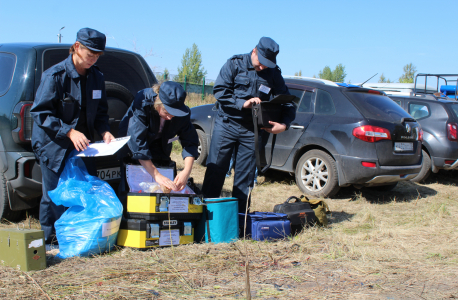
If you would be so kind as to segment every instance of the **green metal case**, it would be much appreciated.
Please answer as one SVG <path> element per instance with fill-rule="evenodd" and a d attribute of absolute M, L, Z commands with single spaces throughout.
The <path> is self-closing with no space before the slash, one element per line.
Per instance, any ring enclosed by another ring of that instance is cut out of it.
<path fill-rule="evenodd" d="M 40 270 L 46 268 L 46 253 L 44 241 L 44 233 L 42 230 L 30 229 L 4 228 L 0 230 L 0 260 L 1 264 L 17 268 L 22 271 Z"/>

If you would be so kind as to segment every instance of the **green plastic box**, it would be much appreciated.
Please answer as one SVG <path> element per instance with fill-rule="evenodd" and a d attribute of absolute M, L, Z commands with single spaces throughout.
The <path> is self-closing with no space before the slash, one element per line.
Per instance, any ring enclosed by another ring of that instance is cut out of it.
<path fill-rule="evenodd" d="M 0 230 L 0 264 L 13 267 L 23 271 L 40 270 L 46 268 L 46 251 L 44 241 L 44 233 L 42 230 L 30 229 L 4 228 Z"/>

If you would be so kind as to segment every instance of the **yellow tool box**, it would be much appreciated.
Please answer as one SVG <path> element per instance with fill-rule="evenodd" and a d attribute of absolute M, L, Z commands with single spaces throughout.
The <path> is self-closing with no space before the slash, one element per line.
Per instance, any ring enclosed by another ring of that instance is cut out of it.
<path fill-rule="evenodd" d="M 23 271 L 40 270 L 46 268 L 46 251 L 44 243 L 44 233 L 42 230 L 28 229 L 4 228 L 0 230 L 0 260 L 1 264 L 17 268 Z"/>
<path fill-rule="evenodd" d="M 140 249 L 144 249 L 161 246 L 166 246 L 188 244 L 194 242 L 194 227 L 192 221 L 165 220 L 155 221 L 149 221 L 138 219 L 125 219 L 121 221 L 120 229 L 118 234 L 117 245 Z"/>
<path fill-rule="evenodd" d="M 190 194 L 166 193 L 128 193 L 127 200 L 127 205 L 125 214 L 128 219 L 160 220 L 200 220 L 203 212 L 203 199 L 202 195 Z"/>

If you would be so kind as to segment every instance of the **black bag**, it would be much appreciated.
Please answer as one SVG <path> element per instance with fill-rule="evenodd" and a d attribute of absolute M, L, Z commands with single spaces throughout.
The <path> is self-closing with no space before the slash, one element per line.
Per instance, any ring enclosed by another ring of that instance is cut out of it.
<path fill-rule="evenodd" d="M 291 223 L 291 233 L 295 234 L 301 231 L 304 226 L 315 224 L 317 220 L 314 212 L 309 203 L 303 202 L 298 198 L 294 196 L 290 196 L 284 203 L 280 204 L 274 206 L 273 212 L 278 213 L 282 213 L 287 214 L 289 219 Z M 294 203 L 289 201 L 293 199 L 297 200 Z"/>
<path fill-rule="evenodd" d="M 264 168 L 261 168 L 258 140 L 258 127 L 263 128 L 272 128 L 273 126 L 269 124 L 269 121 L 277 122 L 280 123 L 282 119 L 282 109 L 281 104 L 292 103 L 295 98 L 295 95 L 279 95 L 269 101 L 264 101 L 258 104 L 254 104 L 252 107 L 252 113 L 254 126 L 255 140 L 255 144 L 256 164 L 259 172 L 263 173 L 267 171 L 271 164 L 276 138 L 276 134 L 273 135 L 272 140 L 271 153 L 270 160 Z"/>
<path fill-rule="evenodd" d="M 269 121 L 277 122 L 281 122 L 282 118 L 282 109 L 281 104 L 291 103 L 295 99 L 295 95 L 279 95 L 269 101 L 264 101 L 258 104 L 254 104 L 252 107 L 253 119 L 256 119 L 258 121 L 254 124 L 262 128 L 272 128 L 273 126 L 269 124 Z"/>

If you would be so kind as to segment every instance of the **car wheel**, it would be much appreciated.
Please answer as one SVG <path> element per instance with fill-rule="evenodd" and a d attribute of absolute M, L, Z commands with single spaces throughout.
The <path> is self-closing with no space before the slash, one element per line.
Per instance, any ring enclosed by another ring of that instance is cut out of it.
<path fill-rule="evenodd" d="M 196 129 L 197 135 L 198 135 L 199 143 L 198 150 L 199 156 L 196 161 L 196 163 L 205 166 L 208 153 L 207 148 L 206 137 L 205 133 L 201 130 L 200 129 Z"/>
<path fill-rule="evenodd" d="M 296 167 L 295 175 L 297 184 L 301 191 L 313 197 L 330 197 L 336 194 L 340 188 L 338 185 L 338 178 L 335 160 L 330 155 L 323 151 L 319 150 L 311 150 L 302 155 Z"/>
<path fill-rule="evenodd" d="M 128 89 L 121 85 L 113 82 L 105 81 L 106 92 L 108 105 L 108 113 L 110 120 L 111 133 L 116 137 L 118 137 L 118 129 L 119 123 L 127 111 L 133 101 L 134 97 Z"/>
<path fill-rule="evenodd" d="M 2 217 L 3 218 L 9 221 L 18 221 L 22 214 L 22 211 L 12 211 L 10 208 L 8 198 L 6 185 L 6 181 L 2 173 L 0 180 L 0 221 Z"/>
<path fill-rule="evenodd" d="M 429 155 L 426 151 L 422 149 L 422 157 L 423 155 L 422 162 L 422 166 L 420 171 L 418 175 L 412 179 L 411 180 L 411 181 L 419 183 L 424 181 L 428 178 L 431 173 L 431 159 Z"/>

